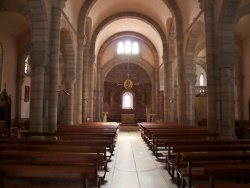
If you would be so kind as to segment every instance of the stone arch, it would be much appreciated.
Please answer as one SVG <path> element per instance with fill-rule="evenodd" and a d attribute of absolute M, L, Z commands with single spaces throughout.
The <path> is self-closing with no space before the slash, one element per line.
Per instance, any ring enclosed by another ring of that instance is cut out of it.
<path fill-rule="evenodd" d="M 234 31 L 237 24 L 242 17 L 248 14 L 250 14 L 250 4 L 247 4 L 243 6 L 238 9 L 237 10 L 235 19 L 234 23 L 234 27 L 233 25 L 234 28 L 233 31 Z"/>
<path fill-rule="evenodd" d="M 5 1 L 1 2 L 0 7 L 0 11 L 11 11 L 17 13 L 21 15 L 29 22 L 31 22 L 31 13 L 26 7 L 19 3 L 13 0 L 7 0 L 9 1 Z"/>
<path fill-rule="evenodd" d="M 158 54 L 156 49 L 152 42 L 149 40 L 144 36 L 138 33 L 132 32 L 121 32 L 112 36 L 104 42 L 99 51 L 97 59 L 97 64 L 99 63 L 102 58 L 104 52 L 108 45 L 114 41 L 115 40 L 126 36 L 134 38 L 137 38 L 141 40 L 146 43 L 146 44 L 151 50 L 154 56 L 154 60 L 155 66 L 159 61 Z"/>
<path fill-rule="evenodd" d="M 139 13 L 131 12 L 121 12 L 123 13 L 118 13 L 107 18 L 100 23 L 95 30 L 91 38 L 91 42 L 90 53 L 92 55 L 94 55 L 95 51 L 95 42 L 98 35 L 103 28 L 107 25 L 114 21 L 117 21 L 118 19 L 127 18 L 132 18 L 140 20 L 145 22 L 152 26 L 157 32 L 163 41 L 167 41 L 164 32 L 156 22 L 149 17 L 145 15 Z M 163 43 L 163 52 L 167 50 L 167 44 Z"/>
<path fill-rule="evenodd" d="M 190 74 L 194 74 L 195 72 L 195 65 L 196 53 L 196 49 L 197 41 L 201 33 L 204 32 L 204 26 L 203 22 L 199 20 L 200 21 L 195 22 L 189 34 L 189 35 L 187 43 L 186 52 L 186 73 Z"/>
<path fill-rule="evenodd" d="M 98 0 L 86 0 L 81 8 L 78 18 L 78 34 L 82 37 L 83 37 L 85 29 L 86 29 L 85 27 L 87 16 L 91 8 Z M 182 35 L 182 19 L 180 10 L 178 6 L 178 5 L 175 0 L 163 0 L 163 1 L 167 6 L 170 10 L 175 19 L 176 23 L 178 23 L 177 31 L 178 35 Z"/>
<path fill-rule="evenodd" d="M 130 63 L 136 64 L 143 68 L 150 77 L 151 83 L 153 86 L 154 80 L 154 69 L 150 63 L 145 60 L 141 58 L 133 58 L 135 59 L 130 59 Z M 110 60 L 109 59 L 109 63 L 108 61 L 103 68 L 101 78 L 101 80 L 105 80 L 105 78 L 109 72 L 113 67 L 118 65 L 120 64 L 127 63 L 127 59 L 118 58 L 114 58 Z"/>
<path fill-rule="evenodd" d="M 200 44 L 196 47 L 194 57 L 195 57 L 194 60 L 195 58 L 195 63 L 201 66 L 205 71 L 206 73 L 207 71 L 207 66 L 206 62 L 201 60 L 197 59 L 197 57 L 201 50 L 204 50 L 202 49 L 206 48 L 206 42 L 204 42 Z"/>

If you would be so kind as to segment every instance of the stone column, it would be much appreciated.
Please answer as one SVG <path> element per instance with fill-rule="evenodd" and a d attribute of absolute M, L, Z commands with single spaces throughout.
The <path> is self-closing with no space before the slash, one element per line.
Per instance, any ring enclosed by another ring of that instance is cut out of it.
<path fill-rule="evenodd" d="M 163 56 L 164 72 L 164 91 L 163 95 L 164 99 L 164 104 L 163 102 L 164 106 L 163 115 L 163 120 L 164 122 L 168 122 L 168 120 L 169 114 L 168 116 L 169 111 L 168 107 L 169 103 L 168 105 L 169 101 L 168 88 L 168 81 L 169 83 L 168 76 L 168 69 L 167 65 L 168 67 L 167 60 L 167 54 L 164 54 Z"/>
<path fill-rule="evenodd" d="M 51 54 L 50 61 L 49 69 L 50 68 L 49 95 L 49 99 L 48 120 L 48 131 L 50 132 L 54 132 L 57 128 L 57 115 L 58 95 L 58 81 L 59 63 L 59 59 L 60 39 L 60 24 L 62 9 L 64 6 L 64 0 L 59 0 L 55 1 L 52 1 L 51 20 L 51 37 L 50 50 Z"/>
<path fill-rule="evenodd" d="M 89 117 L 93 119 L 93 112 L 94 108 L 93 110 L 94 104 L 94 66 L 95 56 L 91 56 L 89 60 L 89 88 L 88 95 L 89 103 L 89 107 L 88 111 Z"/>
<path fill-rule="evenodd" d="M 101 77 L 102 73 L 101 69 L 99 65 L 97 65 L 97 91 L 96 96 L 97 94 L 96 108 L 97 110 L 96 115 L 97 121 L 101 121 L 102 115 L 102 111 L 103 111 L 101 107 L 102 106 L 101 104 L 103 103 L 101 93 Z"/>
<path fill-rule="evenodd" d="M 234 98 L 234 64 L 236 61 L 235 57 L 233 57 L 229 54 L 223 54 L 221 55 L 220 56 L 220 68 L 221 80 L 221 84 L 220 89 L 221 87 L 221 94 L 220 92 L 221 98 L 221 126 L 220 137 L 223 138 L 235 138 L 235 119 Z"/>
<path fill-rule="evenodd" d="M 175 105 L 176 101 L 174 91 L 174 75 L 173 64 L 173 60 L 169 59 L 168 58 L 167 65 L 167 91 L 168 99 L 167 104 L 168 118 L 168 122 L 175 122 Z"/>
<path fill-rule="evenodd" d="M 216 75 L 215 54 L 215 36 L 214 38 L 215 33 L 214 28 L 215 30 L 214 5 L 214 1 L 200 0 L 200 6 L 201 8 L 204 12 L 205 26 L 206 40 L 206 44 L 207 76 L 207 89 L 208 93 L 207 98 L 207 121 L 208 129 L 211 131 L 218 131 L 217 128 L 217 121 L 219 114 L 219 107 L 218 109 L 219 103 L 217 102 L 216 91 L 216 81 L 217 83 Z"/>
<path fill-rule="evenodd" d="M 159 108 L 159 119 L 162 121 L 164 121 L 164 91 L 160 91 L 159 94 L 159 105 L 160 103 Z"/>
<path fill-rule="evenodd" d="M 87 42 L 86 43 L 84 46 L 83 63 L 83 83 L 82 81 L 83 87 L 83 98 L 82 102 L 83 108 L 82 113 L 83 113 L 82 117 L 83 117 L 82 121 L 84 122 L 87 121 L 87 117 L 89 116 L 89 84 L 90 84 L 89 77 L 89 67 L 90 49 L 90 44 L 91 43 Z"/>
<path fill-rule="evenodd" d="M 67 125 L 73 125 L 74 123 L 73 118 L 74 120 L 74 113 L 73 115 L 74 105 L 74 84 L 76 79 L 74 74 L 70 75 L 67 75 L 65 79 L 66 83 L 65 84 L 65 91 L 68 93 L 65 93 L 66 97 L 66 103 L 64 113 L 65 117 L 64 119 L 64 123 Z"/>
<path fill-rule="evenodd" d="M 31 80 L 30 101 L 30 125 L 29 129 L 30 131 L 43 132 L 44 130 L 43 124 L 44 106 L 44 94 L 45 70 L 45 66 L 48 61 L 48 57 L 49 57 L 48 53 L 44 51 L 35 51 L 31 50 L 30 58 L 31 76 Z"/>
<path fill-rule="evenodd" d="M 83 48 L 86 38 L 86 37 L 79 35 L 77 40 L 78 44 L 77 56 L 76 71 L 76 78 L 77 76 L 75 87 L 75 105 L 76 109 L 75 122 L 76 125 L 81 124 L 83 119 L 83 98 L 83 49 L 85 48 Z"/>
<path fill-rule="evenodd" d="M 18 75 L 16 81 L 17 88 L 16 97 L 16 113 L 15 118 L 16 124 L 20 123 L 21 117 L 21 109 L 22 99 L 23 101 L 22 96 L 22 89 L 24 81 L 25 75 L 24 77 L 24 72 L 23 68 L 19 68 L 19 71 L 21 71 Z"/>
<path fill-rule="evenodd" d="M 194 74 L 186 74 L 186 80 L 185 78 L 186 88 L 186 123 L 189 125 L 194 125 L 196 124 L 195 113 L 195 91 L 196 75 Z"/>
<path fill-rule="evenodd" d="M 184 81 L 185 67 L 183 59 L 183 38 L 182 34 L 178 34 L 176 35 L 177 47 L 177 62 L 178 76 L 177 97 L 177 101 L 178 119 L 178 123 L 179 125 L 183 125 L 186 124 L 185 115 L 185 85 Z M 181 23 L 177 23 L 177 28 L 178 26 L 178 24 L 183 24 Z"/>
<path fill-rule="evenodd" d="M 153 102 L 152 106 L 153 112 L 154 113 L 156 114 L 155 119 L 158 119 L 159 117 L 159 68 L 155 68 L 154 71 L 155 78 L 154 76 L 153 94 L 154 95 L 153 98 Z"/>

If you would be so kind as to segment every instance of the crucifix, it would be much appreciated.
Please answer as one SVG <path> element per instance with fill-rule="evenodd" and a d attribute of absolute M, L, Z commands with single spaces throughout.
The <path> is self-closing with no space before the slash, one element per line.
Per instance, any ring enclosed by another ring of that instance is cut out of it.
<path fill-rule="evenodd" d="M 125 89 L 132 89 L 133 85 L 138 85 L 139 87 L 139 83 L 133 83 L 132 79 L 131 81 L 129 77 L 129 72 L 127 73 L 128 77 L 124 82 L 125 83 L 117 83 L 117 86 L 122 85 L 123 85 Z"/>

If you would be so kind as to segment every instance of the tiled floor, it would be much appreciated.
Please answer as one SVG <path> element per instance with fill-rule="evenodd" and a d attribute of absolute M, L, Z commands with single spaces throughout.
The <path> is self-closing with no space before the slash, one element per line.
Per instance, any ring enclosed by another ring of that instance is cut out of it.
<path fill-rule="evenodd" d="M 103 188 L 176 188 L 177 186 L 171 182 L 171 179 L 166 170 L 164 166 L 164 162 L 163 158 L 157 160 L 152 154 L 152 153 L 145 144 L 143 140 L 141 139 L 139 131 L 120 131 L 114 154 L 111 159 L 111 162 L 109 162 L 109 167 L 110 171 L 106 174 L 105 182 L 100 186 Z"/>

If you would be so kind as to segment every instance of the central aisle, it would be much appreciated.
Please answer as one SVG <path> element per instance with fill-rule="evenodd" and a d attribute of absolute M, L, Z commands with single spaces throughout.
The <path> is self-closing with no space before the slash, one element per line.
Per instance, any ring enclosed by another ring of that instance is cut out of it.
<path fill-rule="evenodd" d="M 111 162 L 109 162 L 109 167 L 110 171 L 106 174 L 105 182 L 100 186 L 103 188 L 174 188 L 178 187 L 171 182 L 171 178 L 168 174 L 165 168 L 163 158 L 158 161 L 152 154 L 141 138 L 139 131 L 120 131 L 114 154 L 111 159 Z"/>

